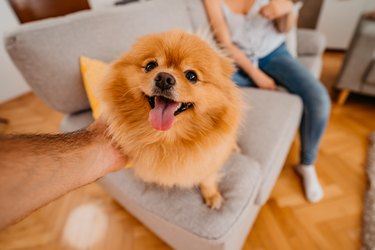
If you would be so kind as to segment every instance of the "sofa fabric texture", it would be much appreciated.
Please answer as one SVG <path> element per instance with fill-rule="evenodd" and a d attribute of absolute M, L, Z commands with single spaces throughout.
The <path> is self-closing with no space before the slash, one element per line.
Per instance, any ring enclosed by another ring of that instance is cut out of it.
<path fill-rule="evenodd" d="M 219 186 L 225 201 L 222 207 L 219 211 L 213 210 L 205 206 L 198 188 L 192 190 L 188 189 L 169 188 L 165 188 L 150 184 L 146 184 L 135 177 L 131 169 L 126 169 L 119 172 L 107 176 L 100 182 L 104 182 L 108 185 L 113 185 L 119 190 L 121 194 L 133 200 L 132 201 L 150 212 L 171 223 L 202 238 L 214 240 L 223 237 L 227 232 L 236 222 L 238 218 L 247 205 L 255 199 L 258 190 L 260 177 L 260 168 L 257 162 L 243 155 L 234 153 L 230 157 L 221 171 L 223 176 Z"/>
<path fill-rule="evenodd" d="M 244 120 L 245 125 L 241 129 L 239 137 L 239 144 L 242 153 L 256 160 L 260 164 L 262 173 L 262 184 L 256 200 L 256 205 L 263 205 L 267 200 L 274 184 L 279 174 L 299 125 L 302 111 L 302 102 L 299 97 L 285 93 L 264 91 L 257 89 L 247 88 L 243 90 L 245 101 L 249 108 Z"/>

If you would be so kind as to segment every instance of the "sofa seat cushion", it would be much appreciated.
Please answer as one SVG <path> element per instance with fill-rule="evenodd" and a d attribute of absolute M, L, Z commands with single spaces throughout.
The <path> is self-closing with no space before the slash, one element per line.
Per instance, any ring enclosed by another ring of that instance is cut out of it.
<path fill-rule="evenodd" d="M 253 205 L 257 194 L 260 182 L 260 168 L 257 162 L 235 152 L 228 160 L 222 170 L 223 175 L 219 187 L 224 199 L 223 205 L 220 210 L 212 210 L 205 205 L 198 188 L 194 189 L 163 188 L 155 185 L 146 184 L 135 177 L 131 169 L 126 169 L 106 176 L 99 180 L 99 183 L 116 199 L 126 207 L 127 203 L 122 203 L 123 200 L 127 200 L 138 205 L 139 209 L 144 211 L 138 211 L 133 215 L 142 217 L 142 213 L 149 212 L 159 217 L 164 221 L 174 225 L 190 233 L 202 238 L 214 240 L 224 236 L 236 223 L 238 219 L 247 207 Z"/>
<path fill-rule="evenodd" d="M 254 88 L 243 88 L 244 98 L 249 106 L 249 110 L 245 113 L 244 123 L 239 138 L 239 145 L 243 154 L 254 159 L 260 164 L 262 173 L 262 184 L 256 202 L 257 205 L 261 205 L 266 202 L 285 161 L 300 122 L 302 110 L 302 103 L 300 98 L 289 93 L 262 90 Z"/>

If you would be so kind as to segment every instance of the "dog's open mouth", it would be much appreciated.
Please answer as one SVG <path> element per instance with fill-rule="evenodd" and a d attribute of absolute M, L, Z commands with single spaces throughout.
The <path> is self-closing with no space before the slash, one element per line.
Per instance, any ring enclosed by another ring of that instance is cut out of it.
<path fill-rule="evenodd" d="M 149 116 L 149 119 L 153 128 L 164 131 L 168 130 L 172 127 L 175 117 L 176 116 L 192 107 L 193 107 L 193 103 L 189 102 L 186 103 L 182 102 L 177 102 L 171 99 L 167 98 L 163 96 L 146 96 L 150 105 L 151 109 Z"/>

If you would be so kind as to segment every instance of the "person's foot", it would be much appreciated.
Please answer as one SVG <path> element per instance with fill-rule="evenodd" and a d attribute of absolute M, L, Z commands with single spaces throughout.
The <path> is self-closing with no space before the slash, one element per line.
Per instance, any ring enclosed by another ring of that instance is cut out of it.
<path fill-rule="evenodd" d="M 305 193 L 305 195 L 308 201 L 312 203 L 316 203 L 320 201 L 323 197 L 324 196 L 324 192 L 318 179 L 314 165 L 304 165 L 302 164 L 295 167 L 296 172 L 302 177 Z"/>

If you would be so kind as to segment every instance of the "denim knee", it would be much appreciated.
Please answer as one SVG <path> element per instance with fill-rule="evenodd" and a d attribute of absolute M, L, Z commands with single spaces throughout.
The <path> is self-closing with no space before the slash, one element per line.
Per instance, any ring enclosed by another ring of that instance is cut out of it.
<path fill-rule="evenodd" d="M 314 120 L 327 120 L 330 114 L 331 106 L 331 101 L 328 93 L 326 89 L 323 84 L 317 81 L 317 82 L 312 89 L 308 90 L 306 94 L 304 99 L 304 103 L 306 111 L 310 113 Z"/>
<path fill-rule="evenodd" d="M 317 115 L 316 119 L 328 120 L 328 118 L 330 114 L 331 106 L 331 102 L 330 97 L 325 87 L 320 83 L 321 85 L 321 89 L 318 94 L 318 96 L 315 100 L 315 105 L 316 117 Z"/>

